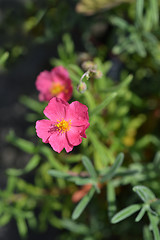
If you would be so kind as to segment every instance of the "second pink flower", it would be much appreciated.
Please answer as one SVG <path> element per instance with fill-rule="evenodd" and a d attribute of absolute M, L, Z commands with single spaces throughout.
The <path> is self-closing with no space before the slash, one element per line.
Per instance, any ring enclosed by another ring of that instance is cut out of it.
<path fill-rule="evenodd" d="M 70 97 L 71 99 L 73 89 L 71 80 L 67 71 L 63 66 L 59 66 L 54 68 L 49 72 L 50 71 L 44 71 L 39 74 L 36 80 L 36 89 L 40 91 L 39 96 L 39 100 L 42 101 L 49 101 L 52 97 L 56 97 L 60 98 L 65 101 L 69 101 Z"/>

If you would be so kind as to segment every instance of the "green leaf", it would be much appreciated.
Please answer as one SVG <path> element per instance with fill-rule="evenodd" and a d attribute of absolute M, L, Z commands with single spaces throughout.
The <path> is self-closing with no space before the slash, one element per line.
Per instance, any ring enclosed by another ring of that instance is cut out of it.
<path fill-rule="evenodd" d="M 6 170 L 6 174 L 10 175 L 11 176 L 16 176 L 14 177 L 19 176 L 20 176 L 24 173 L 23 169 L 15 169 L 11 168 Z"/>
<path fill-rule="evenodd" d="M 73 77 L 73 81 L 75 81 L 75 83 L 79 83 L 79 81 L 81 77 L 84 73 L 80 67 L 75 64 L 69 64 L 68 67 L 69 75 L 72 75 Z"/>
<path fill-rule="evenodd" d="M 104 182 L 111 179 L 116 173 L 117 169 L 122 165 L 124 158 L 124 154 L 122 153 L 120 153 L 117 157 L 114 164 L 113 163 L 112 168 L 111 166 L 109 170 L 103 177 L 102 175 L 101 182 Z"/>
<path fill-rule="evenodd" d="M 7 51 L 3 53 L 0 58 L 0 66 L 3 66 L 9 57 L 9 51 L 8 53 Z"/>
<path fill-rule="evenodd" d="M 160 151 L 158 151 L 155 156 L 153 162 L 157 170 L 157 167 L 159 170 L 160 166 Z"/>
<path fill-rule="evenodd" d="M 52 166 L 56 169 L 61 170 L 63 169 L 64 170 L 67 168 L 63 166 L 65 165 L 60 164 L 62 163 L 60 162 L 56 159 L 56 158 L 52 149 L 47 146 L 43 146 L 45 145 L 41 146 L 39 150 L 40 152 L 41 153 L 45 156 L 50 163 L 51 165 Z"/>
<path fill-rule="evenodd" d="M 0 216 L 0 226 L 4 226 L 5 225 L 9 222 L 11 218 L 11 214 L 7 213 L 5 213 L 5 214 Z"/>
<path fill-rule="evenodd" d="M 79 223 L 74 223 L 76 222 L 69 220 L 71 219 L 64 219 L 63 221 L 62 219 L 62 224 L 64 228 L 74 233 L 79 234 L 86 235 L 89 231 L 89 230 L 86 225 Z"/>
<path fill-rule="evenodd" d="M 97 153 L 98 153 L 102 163 L 103 163 L 104 166 L 106 166 L 108 162 L 113 162 L 114 158 L 113 158 L 111 150 L 105 146 L 103 142 L 98 139 L 97 134 L 93 131 L 88 130 L 88 135 L 90 140 L 94 147 L 95 151 L 97 151 Z"/>
<path fill-rule="evenodd" d="M 136 212 L 141 208 L 141 205 L 137 204 L 134 204 L 132 205 L 128 207 L 127 207 L 116 214 L 111 220 L 112 223 L 114 224 L 119 222 L 127 218 L 132 215 Z"/>
<path fill-rule="evenodd" d="M 153 215 L 149 212 L 148 211 L 148 215 L 152 229 L 154 238 L 154 240 L 160 240 L 160 234 L 159 230 L 158 225 L 159 220 L 158 217 Z"/>
<path fill-rule="evenodd" d="M 24 219 L 22 218 L 18 218 L 17 216 L 16 220 L 19 233 L 21 237 L 25 237 L 27 234 L 28 230 L 27 225 Z"/>
<path fill-rule="evenodd" d="M 106 193 L 108 194 L 106 194 L 108 206 L 108 213 L 109 219 L 111 219 L 115 213 L 117 209 L 116 204 L 116 198 L 115 189 L 113 183 L 110 181 L 109 181 L 106 186 Z"/>
<path fill-rule="evenodd" d="M 146 52 L 144 45 L 144 43 L 142 41 L 140 36 L 135 32 L 130 36 L 130 38 L 131 40 L 135 46 L 135 48 L 137 52 L 141 57 L 145 57 L 147 53 Z"/>
<path fill-rule="evenodd" d="M 38 155 L 34 155 L 29 161 L 24 170 L 25 172 L 29 172 L 36 168 L 38 165 L 40 161 L 40 156 Z"/>
<path fill-rule="evenodd" d="M 87 104 L 87 105 L 90 110 L 91 113 L 92 111 L 95 107 L 96 106 L 95 99 L 91 92 L 87 90 L 83 93 L 84 98 L 85 97 Z"/>
<path fill-rule="evenodd" d="M 54 170 L 50 170 L 49 169 L 48 174 L 54 177 L 62 178 L 66 178 L 70 176 L 69 175 L 68 173 L 58 171 L 53 169 Z"/>
<path fill-rule="evenodd" d="M 7 141 L 8 141 L 14 145 L 15 146 L 28 153 L 32 153 L 31 154 L 35 153 L 35 149 L 36 149 L 34 144 L 31 142 L 21 138 L 16 137 L 15 133 L 13 131 L 9 131 L 11 132 L 7 135 Z"/>
<path fill-rule="evenodd" d="M 151 13 L 153 24 L 156 28 L 157 27 L 159 26 L 159 11 L 158 0 L 150 0 L 150 10 L 152 14 Z"/>
<path fill-rule="evenodd" d="M 147 145 L 151 143 L 159 148 L 160 148 L 160 142 L 159 138 L 158 138 L 155 136 L 149 134 L 147 135 L 146 135 L 136 142 L 135 147 L 137 149 L 141 149 L 147 146 Z"/>
<path fill-rule="evenodd" d="M 72 217 L 73 220 L 75 220 L 79 217 L 90 201 L 93 196 L 95 192 L 95 188 L 92 187 L 90 191 L 86 194 L 76 207 L 73 212 Z"/>
<path fill-rule="evenodd" d="M 65 48 L 66 52 L 70 55 L 74 54 L 74 45 L 70 35 L 68 34 L 64 34 L 63 37 L 63 41 L 65 45 Z"/>
<path fill-rule="evenodd" d="M 137 222 L 139 222 L 142 218 L 147 210 L 146 206 L 142 207 L 142 208 L 138 214 L 135 220 Z"/>
<path fill-rule="evenodd" d="M 17 182 L 17 178 L 14 176 L 10 176 L 8 177 L 7 188 L 6 189 L 8 193 L 12 193 L 14 190 L 16 186 Z"/>
<path fill-rule="evenodd" d="M 143 231 L 143 239 L 146 240 L 151 240 L 152 238 L 152 236 L 151 231 L 150 231 L 148 226 L 144 226 Z"/>
<path fill-rule="evenodd" d="M 115 93 L 112 93 L 108 96 L 106 97 L 104 101 L 97 106 L 91 111 L 89 115 L 90 115 L 91 118 L 93 115 L 99 114 L 106 106 L 107 108 L 107 106 L 117 95 L 117 93 L 113 92 Z"/>
<path fill-rule="evenodd" d="M 42 114 L 44 109 L 46 105 L 46 103 L 43 103 L 35 100 L 27 96 L 24 95 L 20 97 L 20 102 L 26 106 L 30 109 L 34 111 L 35 112 Z"/>
<path fill-rule="evenodd" d="M 90 184 L 94 185 L 98 193 L 100 192 L 98 188 L 97 190 L 97 182 L 94 180 L 90 178 L 85 178 L 75 177 L 71 177 L 68 179 L 66 179 L 73 182 L 77 185 L 81 185 L 79 186 L 83 185 Z"/>
<path fill-rule="evenodd" d="M 29 161 L 25 168 L 23 169 L 11 169 L 11 168 L 6 171 L 7 174 L 10 175 L 15 176 L 19 176 L 21 175 L 29 172 L 36 168 L 40 161 L 40 156 L 38 155 L 34 155 Z"/>
<path fill-rule="evenodd" d="M 140 25 L 143 21 L 143 14 L 144 4 L 144 0 L 137 0 L 136 3 L 136 19 L 137 17 L 136 21 L 137 19 L 137 24 L 139 24 L 140 22 Z"/>
<path fill-rule="evenodd" d="M 90 175 L 91 179 L 93 179 L 93 184 L 96 189 L 97 193 L 100 193 L 100 190 L 97 184 L 97 177 L 98 177 L 96 172 L 94 168 L 92 163 L 88 157 L 84 156 L 83 155 L 82 160 L 83 164 L 87 170 Z"/>
<path fill-rule="evenodd" d="M 118 27 L 123 30 L 128 30 L 128 28 L 129 24 L 127 23 L 128 22 L 123 19 L 119 17 L 113 16 L 112 15 L 109 19 L 112 24 Z"/>
<path fill-rule="evenodd" d="M 78 185 L 84 185 L 89 184 L 89 183 L 94 185 L 96 184 L 95 180 L 88 178 L 84 178 L 77 176 L 73 176 L 68 173 L 62 172 L 52 169 L 53 170 L 49 170 L 48 173 L 49 174 L 54 177 L 66 179 L 66 180 L 71 181 Z"/>
<path fill-rule="evenodd" d="M 77 154 L 75 155 L 67 155 L 66 157 L 66 161 L 69 163 L 73 163 L 80 162 L 82 158 L 82 154 Z"/>
<path fill-rule="evenodd" d="M 90 178 L 97 179 L 97 174 L 93 165 L 89 158 L 85 156 L 82 156 L 82 160 L 83 164 L 90 175 L 92 177 Z"/>
<path fill-rule="evenodd" d="M 144 186 L 138 185 L 140 186 L 137 186 L 133 187 L 133 191 L 137 193 L 140 198 L 145 202 L 148 203 L 148 202 L 153 200 L 157 198 L 156 197 L 152 191 L 148 188 Z"/>
<path fill-rule="evenodd" d="M 133 80 L 133 76 L 134 75 L 130 74 L 124 79 L 126 80 L 123 80 L 123 81 L 119 86 L 120 91 L 122 88 L 128 87 L 128 86 L 131 82 Z M 118 89 L 117 88 L 117 90 L 118 90 Z"/>

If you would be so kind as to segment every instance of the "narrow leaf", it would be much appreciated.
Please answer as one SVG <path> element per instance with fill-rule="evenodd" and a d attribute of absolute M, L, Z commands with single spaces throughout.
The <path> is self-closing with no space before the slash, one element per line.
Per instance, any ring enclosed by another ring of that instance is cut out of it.
<path fill-rule="evenodd" d="M 112 224 L 113 222 L 114 224 L 119 222 L 134 214 L 136 212 L 141 208 L 141 205 L 137 204 L 133 204 L 135 205 L 132 205 L 122 210 L 115 215 L 111 220 Z"/>
<path fill-rule="evenodd" d="M 36 168 L 38 165 L 40 161 L 40 156 L 38 155 L 34 155 L 29 161 L 24 170 L 25 172 L 29 172 Z"/>
<path fill-rule="evenodd" d="M 62 164 L 58 161 L 57 160 L 54 155 L 53 150 L 52 152 L 51 148 L 48 147 L 43 145 L 43 146 L 40 147 L 39 151 L 47 158 L 51 165 L 52 166 L 56 169 L 61 170 L 63 169 L 64 171 L 65 168 L 63 164 Z"/>
<path fill-rule="evenodd" d="M 140 25 L 143 21 L 143 14 L 144 4 L 144 0 L 137 0 L 136 3 L 136 12 L 137 24 L 139 24 L 140 22 Z"/>
<path fill-rule="evenodd" d="M 143 217 L 147 209 L 146 210 L 146 206 L 144 206 L 140 211 L 137 216 L 135 220 L 137 222 L 139 222 Z"/>
<path fill-rule="evenodd" d="M 0 58 L 0 66 L 3 66 L 9 57 L 9 51 L 8 53 L 7 51 L 3 53 Z"/>
<path fill-rule="evenodd" d="M 158 151 L 155 156 L 153 162 L 156 168 L 156 169 L 160 167 L 160 151 Z"/>
<path fill-rule="evenodd" d="M 90 140 L 93 145 L 95 150 L 98 154 L 100 158 L 103 165 L 103 166 L 107 166 L 105 165 L 109 162 L 112 162 L 114 160 L 112 154 L 112 153 L 109 148 L 107 148 L 104 144 L 98 137 L 96 133 L 93 132 L 95 131 L 88 131 L 88 135 Z"/>
<path fill-rule="evenodd" d="M 120 153 L 117 157 L 114 164 L 112 166 L 107 173 L 103 176 L 102 177 L 101 182 L 104 182 L 110 179 L 115 175 L 118 168 L 122 165 L 124 158 L 124 154 L 122 153 Z"/>
<path fill-rule="evenodd" d="M 106 191 L 107 195 L 106 193 L 107 197 L 106 195 L 108 206 L 108 213 L 109 219 L 111 219 L 115 213 L 117 209 L 116 204 L 116 198 L 115 189 L 112 182 L 110 181 L 109 181 L 106 186 L 107 187 Z"/>
<path fill-rule="evenodd" d="M 29 161 L 29 162 L 24 169 L 9 169 L 5 172 L 9 175 L 15 176 L 19 176 L 21 175 L 29 172 L 36 168 L 40 161 L 40 156 L 38 155 L 34 155 Z"/>
<path fill-rule="evenodd" d="M 152 19 L 154 26 L 158 27 L 159 23 L 159 11 L 158 0 L 150 0 L 150 10 L 152 14 L 150 15 L 152 15 Z"/>
<path fill-rule="evenodd" d="M 8 213 L 4 213 L 6 214 L 1 215 L 0 220 L 0 226 L 4 226 L 5 225 L 10 221 L 11 217 L 12 216 Z"/>
<path fill-rule="evenodd" d="M 33 154 L 35 151 L 35 145 L 31 142 L 21 138 L 16 137 L 15 133 L 13 131 L 9 131 L 11 132 L 7 135 L 7 141 L 8 141 L 14 145 L 15 146 L 28 153 L 29 153 Z"/>
<path fill-rule="evenodd" d="M 97 178 L 97 174 L 92 163 L 88 157 L 84 156 L 83 155 L 82 160 L 83 164 L 88 172 L 90 174 L 91 178 L 96 179 Z"/>
<path fill-rule="evenodd" d="M 48 173 L 50 175 L 57 178 L 62 178 L 75 183 L 77 185 L 82 185 L 91 184 L 95 185 L 96 183 L 96 181 L 90 178 L 84 178 L 77 176 L 73 176 L 67 173 L 58 171 L 53 169 L 51 170 L 49 170 Z"/>
<path fill-rule="evenodd" d="M 140 198 L 145 202 L 152 201 L 154 199 L 156 199 L 156 197 L 152 191 L 148 188 L 144 186 L 139 186 L 141 185 L 133 187 L 133 191 L 137 193 Z"/>
<path fill-rule="evenodd" d="M 85 178 L 75 177 L 71 177 L 66 180 L 68 180 L 73 182 L 77 185 L 81 186 L 82 185 L 90 184 L 94 185 L 98 193 L 100 192 L 99 188 L 97 186 L 97 182 L 94 180 L 90 178 Z"/>
<path fill-rule="evenodd" d="M 23 218 L 19 218 L 19 216 L 16 220 L 19 233 L 21 236 L 21 237 L 25 237 L 28 231 L 27 225 L 24 219 Z"/>
<path fill-rule="evenodd" d="M 128 30 L 128 28 L 129 24 L 127 23 L 128 22 L 123 19 L 119 17 L 113 16 L 112 15 L 109 19 L 112 24 L 123 30 Z"/>
<path fill-rule="evenodd" d="M 62 223 L 63 227 L 70 231 L 74 233 L 85 235 L 89 232 L 89 230 L 86 225 L 78 223 L 75 223 L 75 222 L 68 219 L 64 219 L 63 221 L 62 219 Z"/>
<path fill-rule="evenodd" d="M 148 226 L 144 226 L 143 231 L 143 239 L 146 240 L 151 240 L 152 238 L 152 236 L 151 231 L 150 231 Z"/>
<path fill-rule="evenodd" d="M 64 172 L 62 172 L 55 170 L 50 170 L 49 169 L 48 174 L 54 177 L 63 178 L 65 178 L 69 176 L 69 174 Z"/>
<path fill-rule="evenodd" d="M 95 192 L 95 188 L 92 187 L 88 194 L 87 193 L 84 197 L 79 203 L 74 210 L 72 215 L 72 219 L 75 220 L 79 217 L 90 201 L 93 196 Z"/>
<path fill-rule="evenodd" d="M 6 170 L 6 174 L 8 174 L 8 175 L 16 177 L 16 176 L 20 176 L 24 173 L 23 169 L 15 169 L 11 168 Z"/>
<path fill-rule="evenodd" d="M 154 240 L 160 240 L 160 234 L 158 226 L 158 221 L 159 223 L 158 217 L 157 217 L 153 215 L 149 212 L 148 211 L 148 215 L 150 222 L 150 223 L 152 227 L 153 234 L 154 238 Z"/>
<path fill-rule="evenodd" d="M 108 96 L 107 96 L 105 100 L 96 107 L 91 111 L 90 116 L 92 116 L 98 114 L 106 107 L 107 107 L 107 106 L 117 95 L 117 93 L 113 92 L 115 93 L 112 93 Z"/>
<path fill-rule="evenodd" d="M 24 95 L 20 97 L 20 102 L 26 106 L 30 109 L 38 113 L 42 114 L 44 109 L 46 105 L 45 103 L 42 103 L 31 98 L 27 96 Z"/>

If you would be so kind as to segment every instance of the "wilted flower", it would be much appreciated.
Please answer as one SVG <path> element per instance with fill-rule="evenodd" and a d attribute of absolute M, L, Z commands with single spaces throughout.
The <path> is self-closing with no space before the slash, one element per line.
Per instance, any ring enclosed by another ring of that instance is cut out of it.
<path fill-rule="evenodd" d="M 40 91 L 39 98 L 40 101 L 48 101 L 53 97 L 57 97 L 67 101 L 71 98 L 73 89 L 71 80 L 67 71 L 63 66 L 59 66 L 54 68 L 49 72 L 50 71 L 44 71 L 39 74 L 36 80 L 36 89 Z"/>
<path fill-rule="evenodd" d="M 73 147 L 79 145 L 82 141 L 82 137 L 86 138 L 85 130 L 89 127 L 89 123 L 88 110 L 87 106 L 84 105 L 77 101 L 73 102 L 70 104 L 59 98 L 55 97 L 50 100 L 48 106 L 44 109 L 44 113 L 49 119 L 38 120 L 36 123 L 36 130 L 38 137 L 40 137 L 44 143 L 49 143 L 54 150 L 59 153 L 65 148 L 66 152 L 72 151 Z"/>
<path fill-rule="evenodd" d="M 88 184 L 84 185 L 81 189 L 76 191 L 72 196 L 72 202 L 76 203 L 77 202 L 81 200 L 90 190 L 92 188 L 92 184 Z"/>
<path fill-rule="evenodd" d="M 76 203 L 77 202 L 81 200 L 90 190 L 92 188 L 92 184 L 88 183 L 90 184 L 83 185 L 81 189 L 76 191 L 72 196 L 72 202 Z M 98 183 L 97 187 L 100 189 L 102 188 L 102 184 Z"/>

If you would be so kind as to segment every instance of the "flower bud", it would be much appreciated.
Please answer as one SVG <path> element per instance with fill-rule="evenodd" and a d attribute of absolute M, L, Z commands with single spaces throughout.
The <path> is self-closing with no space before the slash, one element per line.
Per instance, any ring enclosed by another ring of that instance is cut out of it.
<path fill-rule="evenodd" d="M 79 82 L 81 83 L 77 86 L 77 90 L 81 93 L 84 93 L 86 91 L 87 87 L 86 83 L 84 82 Z"/>
<path fill-rule="evenodd" d="M 90 70 L 88 69 L 96 70 L 97 68 L 97 66 L 94 62 L 90 61 L 84 61 L 82 64 L 82 68 L 85 70 Z"/>

